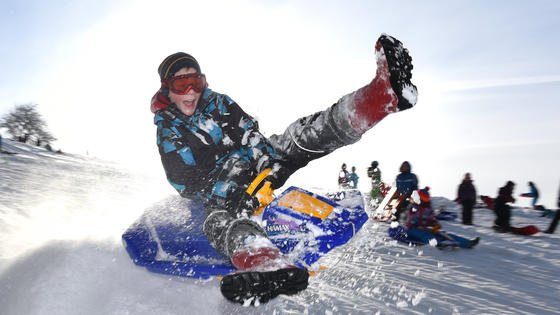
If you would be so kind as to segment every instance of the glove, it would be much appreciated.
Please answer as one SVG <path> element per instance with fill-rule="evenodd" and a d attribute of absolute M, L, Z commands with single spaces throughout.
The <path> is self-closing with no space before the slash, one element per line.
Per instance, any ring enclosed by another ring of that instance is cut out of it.
<path fill-rule="evenodd" d="M 437 233 L 441 230 L 441 225 L 438 223 L 433 226 L 429 227 L 432 233 L 436 234 Z"/>
<path fill-rule="evenodd" d="M 227 198 L 214 197 L 211 203 L 214 207 L 224 209 L 228 211 L 232 216 L 236 217 L 243 214 L 252 215 L 255 209 L 258 208 L 260 203 L 256 197 L 249 194 L 241 187 L 237 187 L 227 192 Z"/>

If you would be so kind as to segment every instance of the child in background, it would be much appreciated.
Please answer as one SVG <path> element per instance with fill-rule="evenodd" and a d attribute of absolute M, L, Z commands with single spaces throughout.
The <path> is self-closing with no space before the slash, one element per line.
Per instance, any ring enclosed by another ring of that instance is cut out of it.
<path fill-rule="evenodd" d="M 433 210 L 431 206 L 431 200 L 428 189 L 423 189 L 414 191 L 411 196 L 411 203 L 409 203 L 406 221 L 407 233 L 409 237 L 420 240 L 423 243 L 427 244 L 434 239 L 437 241 L 437 247 L 442 248 L 450 246 L 455 247 L 468 248 L 472 248 L 477 245 L 480 239 L 479 237 L 471 240 L 449 233 L 441 231 L 441 225 L 436 218 Z"/>

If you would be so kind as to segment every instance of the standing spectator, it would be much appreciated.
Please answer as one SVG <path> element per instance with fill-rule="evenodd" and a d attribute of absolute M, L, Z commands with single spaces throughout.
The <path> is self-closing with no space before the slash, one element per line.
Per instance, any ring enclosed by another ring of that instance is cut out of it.
<path fill-rule="evenodd" d="M 557 209 L 554 217 L 549 227 L 544 233 L 553 234 L 556 228 L 560 219 L 560 188 L 559 190 L 557 204 Z"/>
<path fill-rule="evenodd" d="M 343 163 L 339 172 L 338 179 L 339 188 L 341 188 L 345 189 L 350 188 L 350 183 L 349 185 L 350 179 L 350 175 L 348 171 L 347 172 L 347 167 L 346 163 Z"/>
<path fill-rule="evenodd" d="M 529 181 L 528 183 L 529 189 L 529 191 L 530 192 L 521 194 L 520 196 L 524 197 L 528 197 L 532 198 L 532 200 L 531 205 L 533 209 L 536 209 L 536 205 L 538 201 L 539 197 L 539 192 L 535 184 L 531 181 Z"/>
<path fill-rule="evenodd" d="M 512 196 L 515 185 L 515 183 L 511 181 L 508 181 L 505 186 L 504 186 L 499 189 L 498 196 L 494 202 L 494 210 L 496 215 L 496 219 L 493 228 L 498 232 L 509 232 L 511 229 L 510 223 L 511 215 L 511 206 L 507 204 L 510 202 L 515 202 L 515 200 Z"/>
<path fill-rule="evenodd" d="M 351 172 L 349 175 L 349 180 L 351 181 L 351 185 L 353 189 L 357 189 L 359 177 L 355 171 L 356 171 L 356 167 L 352 165 Z"/>
<path fill-rule="evenodd" d="M 476 190 L 472 182 L 471 175 L 470 173 L 466 173 L 462 182 L 458 188 L 457 198 L 457 202 L 462 205 L 462 223 L 465 225 L 472 225 L 472 220 L 473 218 L 472 211 L 476 201 Z"/>
<path fill-rule="evenodd" d="M 397 207 L 395 215 L 395 220 L 399 221 L 401 213 L 406 210 L 409 204 L 407 199 L 411 196 L 412 192 L 418 189 L 418 179 L 416 175 L 411 172 L 411 166 L 408 161 L 404 161 L 400 167 L 400 174 L 397 175 L 396 180 L 396 184 L 397 190 L 396 195 L 401 201 Z"/>
<path fill-rule="evenodd" d="M 378 203 L 381 201 L 381 184 L 382 186 L 381 177 L 381 172 L 377 161 L 373 161 L 370 166 L 367 170 L 367 174 L 371 179 L 371 192 L 370 192 L 372 200 Z"/>

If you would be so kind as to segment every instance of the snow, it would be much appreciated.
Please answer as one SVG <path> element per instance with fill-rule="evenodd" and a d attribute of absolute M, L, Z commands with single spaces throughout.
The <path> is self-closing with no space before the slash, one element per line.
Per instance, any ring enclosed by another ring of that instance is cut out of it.
<path fill-rule="evenodd" d="M 464 226 L 456 222 L 442 221 L 443 229 L 467 237 L 481 236 L 481 243 L 473 250 L 442 251 L 430 246 L 416 247 L 398 243 L 385 237 L 389 225 L 369 220 L 350 243 L 332 251 L 318 263 L 327 268 L 311 278 L 309 288 L 296 296 L 281 296 L 265 304 L 254 307 L 232 304 L 221 296 L 218 279 L 204 281 L 153 274 L 133 264 L 121 244 L 120 237 L 124 230 L 138 218 L 144 209 L 174 194 L 158 169 L 148 173 L 82 156 L 52 153 L 45 150 L 4 140 L 3 150 L 19 154 L 0 154 L 0 302 L 2 314 L 312 314 L 556 314 L 560 311 L 560 257 L 559 234 L 539 234 L 529 237 L 495 233 L 490 228 L 494 217 L 490 210 L 481 208 L 474 209 L 474 226 Z M 534 224 L 544 230 L 551 219 L 541 217 L 539 212 L 516 207 L 513 212 L 513 225 Z M 444 208 L 449 211 L 461 211 L 457 205 L 445 197 L 434 197 L 435 209 Z"/>

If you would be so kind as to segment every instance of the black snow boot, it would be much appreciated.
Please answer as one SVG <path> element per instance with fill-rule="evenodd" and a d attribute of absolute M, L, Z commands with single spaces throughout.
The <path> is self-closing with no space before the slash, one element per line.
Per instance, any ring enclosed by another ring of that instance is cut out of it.
<path fill-rule="evenodd" d="M 307 270 L 295 267 L 291 267 L 273 271 L 263 272 L 251 271 L 231 274 L 224 277 L 221 281 L 221 291 L 224 297 L 233 302 L 244 304 L 258 305 L 258 303 L 265 303 L 281 294 L 290 295 L 295 294 L 307 288 L 309 275 Z"/>
<path fill-rule="evenodd" d="M 367 85 L 348 95 L 348 101 L 346 101 L 346 96 L 341 99 L 342 104 L 347 104 L 350 122 L 354 130 L 362 133 L 371 128 L 389 114 L 408 109 L 415 105 L 417 100 L 417 88 L 411 81 L 413 68 L 412 61 L 408 51 L 399 40 L 387 35 L 381 35 L 377 41 L 375 47 L 377 66 L 376 74 L 373 80 Z"/>
<path fill-rule="evenodd" d="M 504 227 L 496 225 L 495 225 L 491 228 L 493 228 L 495 232 L 502 233 L 507 233 L 508 231 L 508 229 Z"/>
<path fill-rule="evenodd" d="M 479 243 L 480 239 L 480 237 L 477 237 L 469 241 L 468 248 L 473 248 Z"/>
<path fill-rule="evenodd" d="M 417 99 L 417 88 L 411 81 L 412 74 L 411 71 L 413 69 L 412 60 L 407 49 L 403 45 L 400 41 L 388 35 L 382 35 L 378 40 L 378 46 L 379 44 L 383 47 L 389 68 L 391 86 L 398 97 L 398 102 L 397 107 L 399 111 L 405 110 L 414 106 Z"/>

